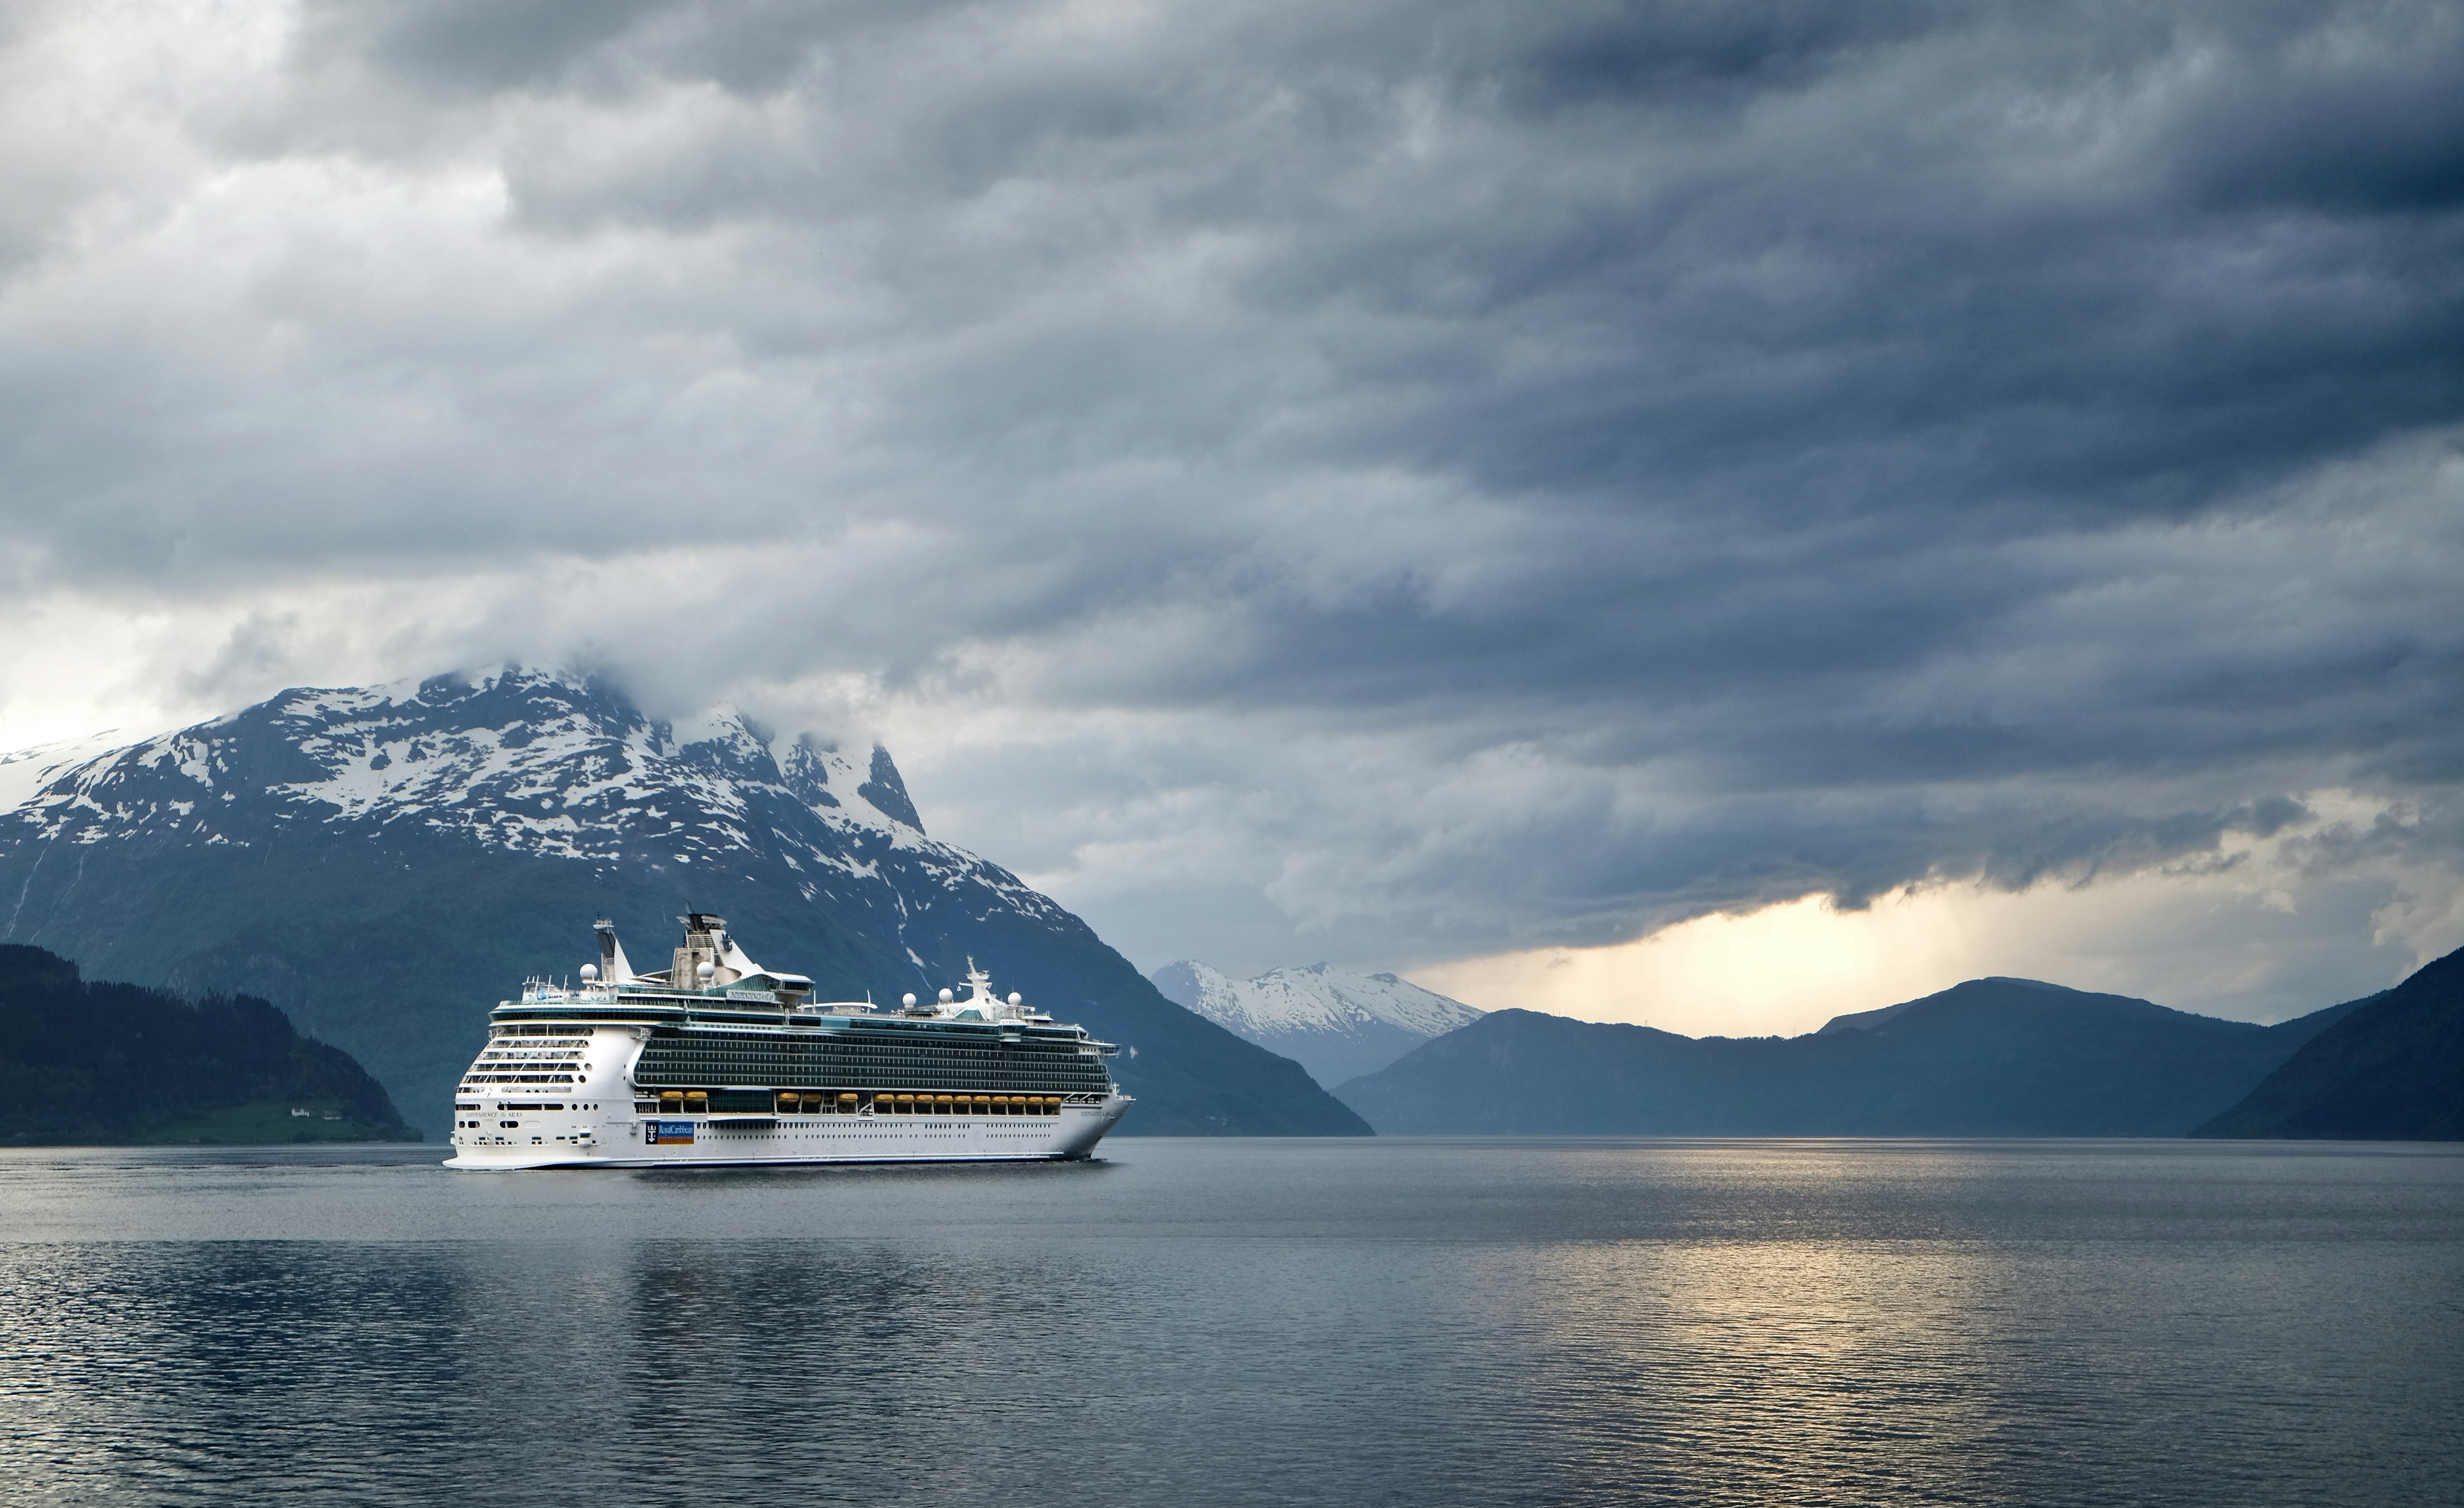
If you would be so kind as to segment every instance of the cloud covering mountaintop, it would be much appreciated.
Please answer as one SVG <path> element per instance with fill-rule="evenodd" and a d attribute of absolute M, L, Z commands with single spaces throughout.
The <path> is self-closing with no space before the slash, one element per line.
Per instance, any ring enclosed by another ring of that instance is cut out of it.
<path fill-rule="evenodd" d="M 894 743 L 947 833 L 1019 867 L 1141 957 L 1396 965 L 1541 943 L 1604 943 L 1694 914 L 1825 892 L 1852 904 L 1914 881 L 2074 882 L 2155 867 L 2265 869 L 2252 945 L 2333 938 L 2352 989 L 2391 981 L 2455 925 L 2464 629 L 2452 598 L 2464 551 L 2464 17 L 2444 4 L 1318 6 L 456 3 L 134 11 L 30 6 L 0 45 L 0 582 L 27 650 L 0 676 L 0 727 L 15 744 L 158 712 L 166 726 L 299 683 L 360 682 L 515 658 L 598 670 L 661 716 L 702 704 L 712 676 L 772 723 Z"/>

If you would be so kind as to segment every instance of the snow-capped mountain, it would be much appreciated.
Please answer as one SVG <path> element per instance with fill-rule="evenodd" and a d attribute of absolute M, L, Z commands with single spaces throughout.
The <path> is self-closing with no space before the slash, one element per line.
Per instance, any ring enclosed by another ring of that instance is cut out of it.
<path fill-rule="evenodd" d="M 1322 1084 L 1331 1088 L 1352 1077 L 1382 1069 L 1419 1045 L 1482 1016 L 1484 1011 L 1385 973 L 1359 975 L 1333 970 L 1322 964 L 1306 968 L 1278 968 L 1242 982 L 1201 963 L 1184 960 L 1161 967 L 1149 977 L 1165 997 L 1261 1046 L 1300 1062 Z"/>
<path fill-rule="evenodd" d="M 813 975 L 825 994 L 853 999 L 954 984 L 974 957 L 1009 987 L 1136 1051 L 1117 1060 L 1124 1084 L 1143 1100 L 1126 1131 L 1358 1131 L 1358 1122 L 1298 1072 L 1169 1004 L 1074 916 L 1001 867 L 929 835 L 886 749 L 860 762 L 813 738 L 782 735 L 724 705 L 686 723 L 648 719 L 605 682 L 513 669 L 374 687 L 290 691 L 227 717 L 132 743 L 85 739 L 0 757 L 0 941 L 36 943 L 78 961 L 88 977 L 259 993 L 369 1066 L 415 1123 L 439 1120 L 487 1009 L 531 974 L 569 972 L 591 955 L 590 922 L 608 916 L 655 957 L 681 911 L 719 912 L 758 958 Z"/>
<path fill-rule="evenodd" d="M 78 739 L 0 757 L 0 795 L 26 828 L 12 835 L 22 842 L 125 845 L 159 838 L 250 847 L 279 841 L 301 825 L 405 843 L 465 841 L 509 853 L 615 864 L 731 863 L 747 849 L 772 850 L 789 869 L 809 877 L 798 888 L 809 899 L 829 872 L 868 878 L 878 871 L 877 848 L 900 852 L 949 886 L 972 877 L 1023 911 L 1056 920 L 1067 913 L 1004 871 L 928 837 L 888 751 L 874 747 L 867 769 L 808 737 L 779 738 L 724 703 L 685 725 L 646 720 L 601 687 L 515 669 L 469 681 L 448 676 L 364 689 L 297 689 L 228 717 L 118 747 Z"/>

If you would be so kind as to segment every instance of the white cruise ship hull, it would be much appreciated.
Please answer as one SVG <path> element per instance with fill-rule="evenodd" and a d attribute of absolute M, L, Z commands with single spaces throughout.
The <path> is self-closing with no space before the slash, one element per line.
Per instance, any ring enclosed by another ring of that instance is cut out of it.
<path fill-rule="evenodd" d="M 1101 1103 L 1066 1105 L 1058 1116 L 784 1116 L 774 1118 L 713 1117 L 685 1120 L 549 1111 L 489 1118 L 521 1121 L 456 1132 L 455 1154 L 443 1164 L 451 1168 L 515 1170 L 559 1167 L 619 1167 L 1075 1160 L 1086 1158 L 1133 1101 L 1117 1095 Z"/>
<path fill-rule="evenodd" d="M 450 1168 L 489 1169 L 1070 1160 L 1086 1158 L 1133 1104 L 1103 1065 L 1119 1049 L 991 991 L 989 976 L 970 963 L 964 1002 L 945 987 L 935 1005 L 906 994 L 893 1013 L 865 1001 L 814 1005 L 806 976 L 764 970 L 742 954 L 717 916 L 692 912 L 669 970 L 634 973 L 606 920 L 598 924 L 602 965 L 584 966 L 580 989 L 535 979 L 491 1012 L 488 1037 L 456 1089 Z"/>

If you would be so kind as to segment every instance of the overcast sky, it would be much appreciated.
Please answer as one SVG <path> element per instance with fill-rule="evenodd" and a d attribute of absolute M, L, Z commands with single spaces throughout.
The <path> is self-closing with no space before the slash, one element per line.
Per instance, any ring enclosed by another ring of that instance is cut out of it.
<path fill-rule="evenodd" d="M 517 660 L 605 670 L 658 713 L 720 697 L 899 755 L 931 830 L 1027 874 L 1147 966 L 1190 955 L 1238 970 L 1321 959 L 1475 982 L 1505 1005 L 1569 960 L 1691 921 L 1823 896 L 1850 931 L 1947 905 L 1979 940 L 1956 958 L 2262 1017 L 2379 987 L 2464 935 L 2464 11 L 2451 4 L 27 4 L 0 19 L 0 743 L 202 717 L 279 690 Z"/>

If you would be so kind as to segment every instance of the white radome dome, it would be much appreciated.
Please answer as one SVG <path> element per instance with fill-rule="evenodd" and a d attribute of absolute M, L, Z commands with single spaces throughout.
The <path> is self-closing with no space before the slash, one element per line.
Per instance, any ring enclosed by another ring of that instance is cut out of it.
<path fill-rule="evenodd" d="M 944 987 L 938 993 L 939 1002 L 946 1005 L 954 1001 L 954 992 L 949 988 Z"/>

